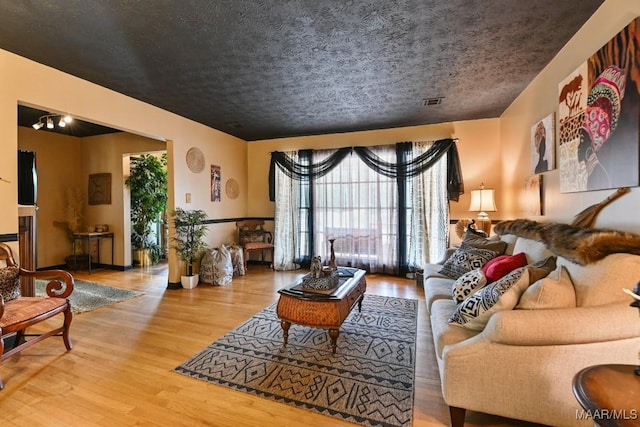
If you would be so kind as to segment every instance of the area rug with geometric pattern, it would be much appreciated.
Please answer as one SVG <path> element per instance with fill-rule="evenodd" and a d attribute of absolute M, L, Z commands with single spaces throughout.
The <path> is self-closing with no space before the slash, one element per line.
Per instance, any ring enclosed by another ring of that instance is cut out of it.
<path fill-rule="evenodd" d="M 388 297 L 365 294 L 361 313 L 356 306 L 341 326 L 336 354 L 332 354 L 331 341 L 326 330 L 291 324 L 287 346 L 283 346 L 283 337 L 275 302 L 177 367 L 174 371 L 205 381 L 347 421 L 368 426 L 411 426 L 412 420 L 418 300 Z"/>

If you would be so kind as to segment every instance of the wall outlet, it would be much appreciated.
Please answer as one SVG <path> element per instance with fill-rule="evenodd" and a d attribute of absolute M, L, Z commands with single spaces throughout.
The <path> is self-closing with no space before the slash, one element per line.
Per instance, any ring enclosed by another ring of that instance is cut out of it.
<path fill-rule="evenodd" d="M 185 196 L 185 202 L 187 203 L 191 203 L 191 193 L 186 193 Z"/>

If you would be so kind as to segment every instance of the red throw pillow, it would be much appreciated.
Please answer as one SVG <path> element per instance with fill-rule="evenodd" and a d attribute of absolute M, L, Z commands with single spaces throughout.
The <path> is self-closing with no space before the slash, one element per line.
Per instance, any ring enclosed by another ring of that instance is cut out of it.
<path fill-rule="evenodd" d="M 525 253 L 522 252 L 515 255 L 502 255 L 494 258 L 487 262 L 482 268 L 482 270 L 488 282 L 496 281 L 517 268 L 523 267 L 527 265 L 527 259 Z"/>

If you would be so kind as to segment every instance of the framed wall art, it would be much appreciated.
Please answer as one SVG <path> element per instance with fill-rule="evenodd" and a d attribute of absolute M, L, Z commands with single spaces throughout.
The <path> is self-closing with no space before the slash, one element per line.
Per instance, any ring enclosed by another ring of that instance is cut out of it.
<path fill-rule="evenodd" d="M 563 193 L 638 186 L 640 178 L 640 141 L 639 134 L 640 98 L 640 58 L 637 54 L 640 42 L 640 18 L 636 18 L 559 85 L 559 145 L 558 150 L 560 189 Z"/>
<path fill-rule="evenodd" d="M 216 202 L 221 201 L 221 170 L 220 166 L 211 165 L 211 201 Z"/>
<path fill-rule="evenodd" d="M 531 172 L 537 174 L 551 170 L 555 168 L 555 116 L 552 112 L 532 126 L 531 131 Z"/>
<path fill-rule="evenodd" d="M 88 182 L 88 205 L 96 205 L 111 204 L 111 173 L 100 173 L 96 174 L 90 174 Z"/>

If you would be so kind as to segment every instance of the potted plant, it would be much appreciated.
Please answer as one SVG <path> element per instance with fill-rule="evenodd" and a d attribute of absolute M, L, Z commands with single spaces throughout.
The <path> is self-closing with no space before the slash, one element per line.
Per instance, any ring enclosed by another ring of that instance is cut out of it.
<path fill-rule="evenodd" d="M 186 275 L 181 277 L 182 287 L 190 289 L 198 285 L 199 275 L 193 273 L 193 266 L 194 262 L 207 248 L 204 238 L 208 230 L 208 226 L 204 222 L 207 218 L 206 212 L 199 210 L 185 210 L 181 208 L 176 208 L 171 214 L 175 230 L 175 234 L 171 239 L 173 246 L 180 260 L 184 261 L 186 265 Z"/>
<path fill-rule="evenodd" d="M 167 175 L 166 166 L 167 162 L 166 153 L 160 157 L 150 154 L 145 154 L 131 158 L 130 176 L 124 182 L 130 188 L 132 230 L 131 237 L 134 264 L 138 263 L 142 266 L 151 264 L 156 257 L 152 257 L 152 249 L 158 244 L 151 238 L 153 234 L 152 225 L 161 222 L 161 215 L 167 208 Z"/>

